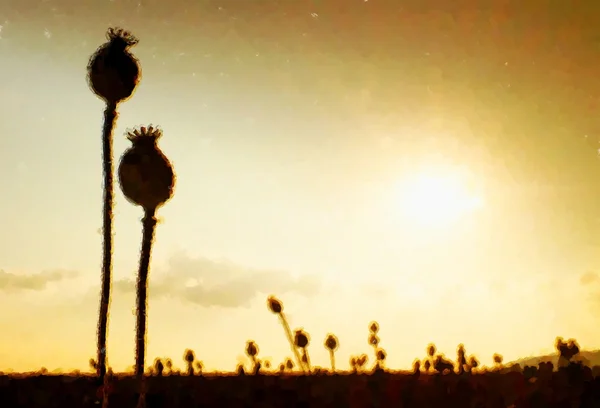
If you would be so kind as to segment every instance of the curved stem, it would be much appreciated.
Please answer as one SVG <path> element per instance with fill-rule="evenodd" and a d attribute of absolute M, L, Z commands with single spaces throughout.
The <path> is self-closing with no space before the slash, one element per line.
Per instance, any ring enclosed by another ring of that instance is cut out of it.
<path fill-rule="evenodd" d="M 140 386 L 138 407 L 142 406 L 145 399 L 144 378 L 145 356 L 145 349 L 147 325 L 147 297 L 149 266 L 151 257 L 151 252 L 156 224 L 155 209 L 145 209 L 144 217 L 142 221 L 143 225 L 143 233 L 136 294 L 136 310 L 137 314 L 136 329 L 136 362 L 135 369 L 136 377 Z"/>
<path fill-rule="evenodd" d="M 286 317 L 282 311 L 279 315 L 280 319 L 289 342 L 292 350 L 296 358 L 298 364 L 301 370 L 305 373 L 305 368 L 300 355 L 296 347 L 295 346 L 294 341 L 291 330 L 288 323 Z"/>
<path fill-rule="evenodd" d="M 113 150 L 112 146 L 113 138 L 113 132 L 118 114 L 117 113 L 117 103 L 107 103 L 104 114 L 104 118 L 102 140 L 103 188 L 103 256 L 101 276 L 101 290 L 99 312 L 99 318 L 97 330 L 97 353 L 99 384 L 104 384 L 104 380 L 106 373 L 106 358 L 107 354 L 106 349 L 112 272 L 112 254 L 113 250 L 112 237 L 113 199 L 114 192 L 113 181 Z"/>

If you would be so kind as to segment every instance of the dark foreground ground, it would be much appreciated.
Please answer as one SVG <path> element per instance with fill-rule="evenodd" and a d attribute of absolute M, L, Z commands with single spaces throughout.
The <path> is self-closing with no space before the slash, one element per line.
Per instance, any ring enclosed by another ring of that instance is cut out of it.
<path fill-rule="evenodd" d="M 149 377 L 147 407 L 186 407 L 232 407 L 428 407 L 579 407 L 600 408 L 600 377 L 594 377 L 590 368 L 574 365 L 554 372 L 522 372 L 466 374 L 430 374 L 394 373 L 319 375 L 307 377 L 287 375 L 227 376 L 189 377 L 185 376 Z M 0 376 L 0 408 L 26 407 L 30 408 L 53 407 L 98 407 L 98 385 L 92 377 L 84 377 L 40 375 L 26 377 Z M 136 385 L 131 377 L 114 377 L 110 390 L 110 406 L 115 408 L 136 407 Z"/>

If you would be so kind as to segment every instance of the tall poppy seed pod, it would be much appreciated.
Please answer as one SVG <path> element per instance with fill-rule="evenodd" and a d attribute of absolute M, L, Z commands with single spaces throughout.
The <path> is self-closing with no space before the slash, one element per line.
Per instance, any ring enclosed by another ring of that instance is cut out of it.
<path fill-rule="evenodd" d="M 157 141 L 162 135 L 162 131 L 151 126 L 136 129 L 127 133 L 128 139 L 132 142 L 132 146 L 122 156 L 118 171 L 120 186 L 126 198 L 134 204 L 142 207 L 146 210 L 154 211 L 161 206 L 173 196 L 175 177 L 172 165 L 157 145 Z"/>
<path fill-rule="evenodd" d="M 108 103 L 117 103 L 128 99 L 134 92 L 140 80 L 141 74 L 140 66 L 138 60 L 129 52 L 129 48 L 137 44 L 139 40 L 129 32 L 119 28 L 109 28 L 106 34 L 108 41 L 97 49 L 90 59 L 88 66 L 88 82 L 93 92 Z"/>
<path fill-rule="evenodd" d="M 271 312 L 277 315 L 283 327 L 291 349 L 294 354 L 299 367 L 304 371 L 305 367 L 302 363 L 300 354 L 297 347 L 295 345 L 293 336 L 289 324 L 285 315 L 283 312 L 283 306 L 282 302 L 273 296 L 269 296 L 267 299 L 267 305 Z"/>
<path fill-rule="evenodd" d="M 303 366 L 307 373 L 311 373 L 310 361 L 307 348 L 309 344 L 310 340 L 308 333 L 301 329 L 295 331 L 294 343 L 297 349 L 301 349 L 302 351 L 301 361 Z"/>
<path fill-rule="evenodd" d="M 370 323 L 369 329 L 372 334 L 377 334 L 379 330 L 379 324 L 375 321 L 374 321 Z"/>
<path fill-rule="evenodd" d="M 330 360 L 332 373 L 335 373 L 335 352 L 339 346 L 338 340 L 336 336 L 333 334 L 328 334 L 325 340 L 324 345 L 325 347 L 328 351 L 330 356 Z"/>
<path fill-rule="evenodd" d="M 160 130 L 151 126 L 128 132 L 128 137 L 133 145 L 123 154 L 119 167 L 119 180 L 121 188 L 126 198 L 134 204 L 141 206 L 144 210 L 142 242 L 136 291 L 136 359 L 135 370 L 140 389 L 138 403 L 138 407 L 143 406 L 145 399 L 144 368 L 146 341 L 147 319 L 147 296 L 149 268 L 155 229 L 157 221 L 155 216 L 156 210 L 172 197 L 175 180 L 174 172 L 170 162 L 158 147 L 157 142 L 162 134 Z"/>
<path fill-rule="evenodd" d="M 184 361 L 185 361 L 188 368 L 188 373 L 189 377 L 194 375 L 193 366 L 196 357 L 194 351 L 190 349 L 186 349 L 184 353 Z"/>

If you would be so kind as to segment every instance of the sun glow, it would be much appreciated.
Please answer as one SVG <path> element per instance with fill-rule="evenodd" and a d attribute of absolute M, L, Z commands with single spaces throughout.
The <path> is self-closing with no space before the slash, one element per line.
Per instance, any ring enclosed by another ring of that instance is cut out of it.
<path fill-rule="evenodd" d="M 408 179 L 400 188 L 400 203 L 404 217 L 422 226 L 438 227 L 450 224 L 483 206 L 483 202 L 481 198 L 469 192 L 464 182 L 458 175 L 450 174 L 433 174 L 421 173 Z"/>

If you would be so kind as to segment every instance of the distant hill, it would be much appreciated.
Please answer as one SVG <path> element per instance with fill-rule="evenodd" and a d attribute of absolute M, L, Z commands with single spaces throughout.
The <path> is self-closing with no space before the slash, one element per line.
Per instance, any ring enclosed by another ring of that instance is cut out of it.
<path fill-rule="evenodd" d="M 549 361 L 553 363 L 555 367 L 558 365 L 558 361 L 559 357 L 558 353 L 533 357 L 528 357 L 513 361 L 504 365 L 507 366 L 513 364 L 519 364 L 523 367 L 527 365 L 530 366 L 536 366 L 540 363 Z M 580 361 L 586 365 L 591 367 L 596 365 L 600 366 L 600 350 L 595 350 L 591 351 L 581 351 L 572 361 Z"/>

